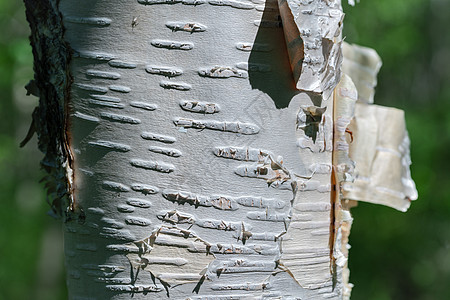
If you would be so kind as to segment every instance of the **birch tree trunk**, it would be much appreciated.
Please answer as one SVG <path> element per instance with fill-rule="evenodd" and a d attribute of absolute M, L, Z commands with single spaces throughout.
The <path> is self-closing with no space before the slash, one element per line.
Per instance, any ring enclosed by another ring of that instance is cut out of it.
<path fill-rule="evenodd" d="M 348 212 L 351 202 L 341 202 L 340 182 L 348 181 L 352 162 L 348 157 L 348 137 L 345 132 L 353 115 L 353 107 L 358 97 L 351 78 L 346 76 L 339 93 L 349 104 L 342 110 L 334 110 L 335 88 L 341 78 L 340 69 L 342 58 L 341 31 L 343 15 L 339 0 L 320 1 L 226 0 L 145 0 L 129 1 L 55 0 L 37 1 L 25 0 L 35 60 L 35 81 L 41 104 L 34 114 L 34 123 L 45 158 L 42 165 L 49 173 L 47 180 L 54 212 L 64 217 L 67 278 L 70 300 L 149 298 L 200 299 L 343 299 L 349 296 L 346 246 L 351 220 Z M 342 121 L 335 137 L 335 169 L 333 165 L 333 119 Z"/>

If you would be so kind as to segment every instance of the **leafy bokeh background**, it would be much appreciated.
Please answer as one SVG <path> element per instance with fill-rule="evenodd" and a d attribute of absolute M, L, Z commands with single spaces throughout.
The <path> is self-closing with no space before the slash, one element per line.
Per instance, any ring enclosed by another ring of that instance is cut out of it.
<path fill-rule="evenodd" d="M 31 121 L 31 112 L 37 104 L 37 98 L 25 95 L 24 85 L 33 77 L 31 48 L 28 41 L 29 29 L 25 19 L 24 7 L 21 1 L 0 0 L 0 296 L 1 300 L 25 299 L 54 300 L 66 299 L 63 265 L 63 254 L 61 224 L 47 216 L 48 207 L 42 186 L 38 182 L 43 175 L 39 168 L 39 161 L 42 157 L 37 148 L 36 137 L 23 149 L 18 148 L 19 143 L 25 136 Z"/>
<path fill-rule="evenodd" d="M 450 299 L 450 191 L 450 126 L 450 0 L 363 0 L 354 7 L 344 4 L 346 14 L 344 34 L 347 42 L 355 43 L 376 49 L 384 61 L 380 74 L 375 102 L 404 109 L 411 139 L 412 173 L 419 191 L 419 200 L 413 203 L 408 213 L 400 213 L 390 208 L 362 203 L 352 211 L 354 219 L 350 242 L 352 246 L 350 257 L 351 280 L 355 285 L 351 298 L 358 300 L 418 299 L 423 300 Z M 33 77 L 31 50 L 27 38 L 29 29 L 25 19 L 23 5 L 20 1 L 0 0 L 0 266 L 0 299 L 62 300 L 67 298 L 64 279 L 61 224 L 45 214 L 48 209 L 42 187 L 38 182 L 43 175 L 38 166 L 41 155 L 36 149 L 35 137 L 23 150 L 18 148 L 20 141 L 26 134 L 37 99 L 32 96 L 25 96 L 24 85 Z"/>

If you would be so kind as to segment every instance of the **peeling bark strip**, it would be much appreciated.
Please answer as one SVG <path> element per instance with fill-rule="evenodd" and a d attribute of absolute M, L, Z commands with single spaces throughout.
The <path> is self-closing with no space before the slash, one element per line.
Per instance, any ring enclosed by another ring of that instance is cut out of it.
<path fill-rule="evenodd" d="M 343 44 L 343 57 L 342 72 L 349 75 L 355 85 L 358 92 L 358 101 L 365 103 L 373 103 L 374 99 L 375 87 L 377 83 L 377 75 L 381 67 L 382 63 L 381 59 L 375 50 L 368 48 L 352 44 L 344 43 Z"/>
<path fill-rule="evenodd" d="M 278 0 L 281 16 L 283 21 L 284 31 L 292 69 L 297 89 L 307 91 L 319 93 L 328 92 L 332 91 L 340 79 L 340 68 L 342 60 L 341 39 L 341 32 L 344 15 L 342 9 L 340 1 L 334 0 L 299 1 L 289 0 Z"/>
<path fill-rule="evenodd" d="M 334 241 L 333 258 L 336 266 L 342 268 L 341 278 L 343 285 L 343 294 L 345 299 L 349 299 L 352 286 L 349 282 L 349 271 L 347 266 L 348 252 L 348 239 L 353 219 L 350 213 L 350 208 L 356 205 L 356 201 L 363 201 L 386 205 L 404 211 L 408 210 L 411 200 L 417 200 L 417 192 L 410 173 L 409 140 L 405 125 L 403 112 L 397 109 L 373 105 L 374 91 L 376 84 L 376 77 L 381 65 L 381 59 L 374 50 L 355 45 L 344 44 L 343 76 L 334 93 L 334 125 L 333 178 L 335 187 L 333 198 L 335 202 L 334 209 L 335 218 L 333 231 Z"/>
<path fill-rule="evenodd" d="M 356 177 L 354 182 L 344 183 L 342 187 L 344 198 L 381 204 L 392 207 L 401 211 L 407 211 L 412 201 L 418 197 L 414 182 L 411 178 L 410 167 L 411 163 L 409 151 L 410 143 L 404 120 L 404 112 L 398 109 L 358 103 L 355 108 L 355 115 L 348 129 L 354 133 L 354 140 L 350 148 L 350 158 L 356 162 Z"/>
<path fill-rule="evenodd" d="M 357 90 L 350 77 L 344 73 L 340 82 L 336 88 L 334 94 L 334 112 L 333 116 L 334 122 L 334 142 L 332 179 L 334 184 L 334 188 L 332 198 L 334 202 L 333 211 L 335 217 L 333 227 L 333 240 L 329 240 L 333 245 L 333 258 L 334 266 L 343 268 L 342 270 L 343 294 L 347 300 L 350 296 L 352 286 L 349 282 L 349 274 L 347 265 L 348 255 L 348 238 L 352 221 L 350 213 L 350 209 L 353 204 L 345 201 L 342 193 L 341 186 L 347 181 L 353 181 L 355 163 L 349 157 L 349 145 L 352 141 L 348 136 L 348 132 L 347 128 L 354 115 L 354 109 L 358 96 Z"/>
<path fill-rule="evenodd" d="M 24 0 L 26 8 L 26 16 L 31 28 L 30 40 L 34 57 L 35 82 L 39 92 L 39 105 L 33 113 L 33 121 L 38 137 L 38 147 L 45 155 L 41 163 L 42 168 L 49 174 L 44 179 L 48 195 L 48 200 L 55 215 L 64 217 L 65 221 L 72 220 L 72 213 L 80 213 L 78 218 L 82 218 L 82 213 L 75 205 L 72 193 L 73 175 L 73 158 L 68 143 L 68 107 L 71 78 L 69 67 L 71 56 L 71 50 L 64 38 L 64 28 L 62 22 L 62 17 L 58 9 L 58 1 L 52 0 L 35 1 L 31 0 Z"/>

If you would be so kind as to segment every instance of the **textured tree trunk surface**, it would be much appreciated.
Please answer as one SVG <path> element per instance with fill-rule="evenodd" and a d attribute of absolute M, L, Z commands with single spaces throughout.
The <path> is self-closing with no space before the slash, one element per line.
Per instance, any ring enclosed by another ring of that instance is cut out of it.
<path fill-rule="evenodd" d="M 42 99 L 34 120 L 40 139 L 40 147 L 48 156 L 49 184 L 53 198 L 52 209 L 65 217 L 65 249 L 69 298 L 74 300 L 171 298 L 176 299 L 340 299 L 349 297 L 351 287 L 348 283 L 347 242 L 351 221 L 348 209 L 378 180 L 353 182 L 353 161 L 349 159 L 349 127 L 352 119 L 358 97 L 358 76 L 344 76 L 338 88 L 342 55 L 341 31 L 343 15 L 339 1 L 205 0 L 61 1 L 26 2 L 35 56 L 36 82 Z M 368 166 L 363 180 L 372 176 Z M 337 124 L 333 141 L 333 119 Z M 398 176 L 409 176 L 408 168 Z M 48 125 L 55 117 L 57 125 Z M 402 166 L 410 167 L 406 159 Z"/>

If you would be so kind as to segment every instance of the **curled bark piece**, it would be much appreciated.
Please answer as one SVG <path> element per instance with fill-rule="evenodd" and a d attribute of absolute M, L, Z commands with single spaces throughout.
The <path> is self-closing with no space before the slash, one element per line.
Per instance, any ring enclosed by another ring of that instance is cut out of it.
<path fill-rule="evenodd" d="M 358 91 L 358 101 L 366 103 L 373 103 L 374 100 L 375 88 L 377 84 L 377 75 L 382 65 L 381 59 L 375 50 L 357 45 L 353 44 L 344 43 L 343 44 L 343 57 L 342 72 L 350 76 Z"/>
<path fill-rule="evenodd" d="M 354 183 L 343 183 L 343 194 L 345 198 L 387 205 L 405 212 L 409 207 L 412 200 L 416 200 L 418 196 L 409 168 L 411 163 L 409 149 L 410 143 L 405 124 L 403 111 L 397 109 L 384 107 L 375 105 L 357 104 L 354 119 L 348 128 L 353 132 L 354 140 L 350 147 L 350 158 L 356 162 L 356 177 Z"/>
<path fill-rule="evenodd" d="M 316 93 L 331 92 L 339 81 L 340 77 L 340 66 L 342 61 L 341 44 L 341 33 L 342 23 L 344 15 L 341 6 L 340 1 L 333 0 L 327 1 L 305 1 L 279 0 L 279 6 L 292 70 L 297 89 Z"/>
<path fill-rule="evenodd" d="M 348 96 L 358 100 L 354 108 L 354 116 L 350 124 L 340 124 L 342 119 L 335 115 L 335 164 L 340 185 L 343 199 L 364 201 L 386 205 L 405 212 L 410 207 L 410 201 L 417 199 L 417 191 L 409 169 L 411 163 L 409 151 L 409 140 L 404 119 L 404 112 L 397 109 L 373 105 L 374 89 L 377 81 L 376 76 L 381 66 L 381 60 L 375 50 L 355 45 L 344 44 L 344 57 L 343 68 L 344 72 L 349 72 L 349 77 L 354 83 L 354 89 L 338 87 L 335 99 L 336 103 L 335 112 L 340 109 L 342 112 L 347 106 L 343 100 Z M 345 140 L 350 138 L 344 134 L 350 135 L 351 144 L 346 144 Z M 351 170 L 351 161 L 354 162 L 355 169 Z"/>

